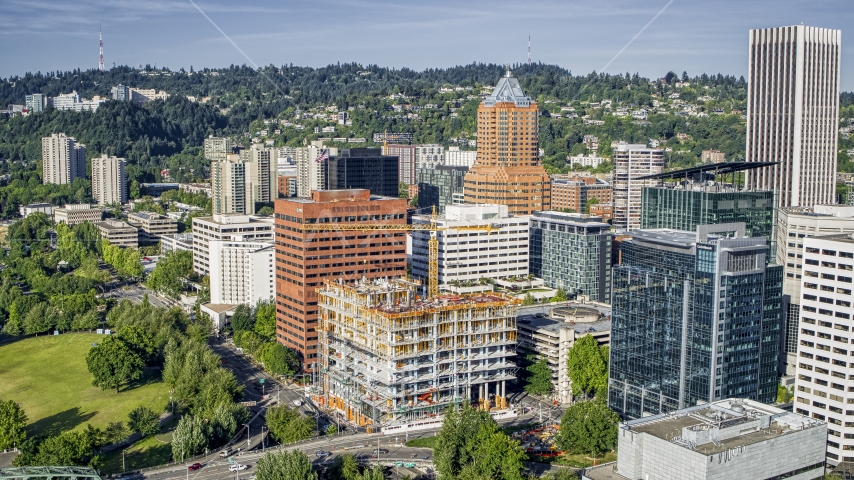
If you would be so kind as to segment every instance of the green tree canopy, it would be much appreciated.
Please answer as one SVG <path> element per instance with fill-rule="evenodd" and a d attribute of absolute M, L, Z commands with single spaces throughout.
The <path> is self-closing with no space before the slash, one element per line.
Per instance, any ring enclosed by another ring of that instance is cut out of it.
<path fill-rule="evenodd" d="M 131 411 L 128 416 L 128 426 L 132 431 L 140 433 L 144 438 L 157 434 L 160 429 L 159 419 L 159 415 L 147 407 L 141 406 Z"/>
<path fill-rule="evenodd" d="M 280 443 L 290 443 L 309 438 L 314 434 L 316 426 L 313 418 L 302 416 L 299 411 L 286 405 L 279 405 L 268 409 L 266 417 L 267 425 L 272 436 Z"/>
<path fill-rule="evenodd" d="M 256 473 L 257 480 L 279 480 L 283 479 L 294 480 L 318 480 L 318 475 L 313 469 L 311 461 L 307 455 L 298 449 L 292 451 L 270 452 L 265 455 L 258 461 Z"/>
<path fill-rule="evenodd" d="M 140 356 L 120 338 L 108 335 L 98 346 L 92 347 L 87 356 L 86 361 L 89 372 L 94 376 L 93 384 L 103 389 L 115 388 L 117 393 L 121 386 L 140 378 L 145 363 Z"/>
<path fill-rule="evenodd" d="M 157 265 L 148 277 L 147 282 L 148 287 L 173 299 L 178 298 L 183 289 L 185 279 L 193 274 L 192 255 L 192 251 L 170 251 L 160 258 Z"/>
<path fill-rule="evenodd" d="M 295 351 L 277 342 L 267 342 L 260 347 L 258 353 L 258 358 L 264 365 L 265 370 L 275 375 L 291 377 L 299 370 L 300 364 L 299 359 Z"/>
<path fill-rule="evenodd" d="M 0 401 L 0 449 L 6 449 L 21 445 L 26 438 L 26 427 L 28 419 L 24 411 L 17 403 L 12 400 Z"/>
<path fill-rule="evenodd" d="M 561 421 L 561 427 L 556 439 L 556 443 L 559 448 L 571 453 L 581 453 L 596 456 L 601 456 L 606 452 L 616 448 L 617 442 L 617 427 L 619 420 L 617 414 L 610 410 L 603 400 L 596 399 L 582 401 L 575 403 L 566 410 Z"/>
<path fill-rule="evenodd" d="M 553 391 L 552 372 L 545 358 L 539 358 L 533 357 L 533 363 L 526 368 L 528 375 L 524 390 L 530 394 L 539 395 L 547 395 Z"/>
<path fill-rule="evenodd" d="M 172 444 L 172 452 L 173 458 L 177 461 L 192 457 L 198 454 L 203 453 L 208 444 L 208 436 L 207 426 L 203 418 L 199 416 L 185 415 L 180 419 L 176 428 L 173 433 Z"/>
<path fill-rule="evenodd" d="M 608 346 L 600 347 L 596 339 L 591 335 L 585 335 L 575 341 L 568 353 L 568 375 L 571 382 L 573 395 L 587 397 L 591 395 L 604 395 L 607 389 L 608 375 Z"/>

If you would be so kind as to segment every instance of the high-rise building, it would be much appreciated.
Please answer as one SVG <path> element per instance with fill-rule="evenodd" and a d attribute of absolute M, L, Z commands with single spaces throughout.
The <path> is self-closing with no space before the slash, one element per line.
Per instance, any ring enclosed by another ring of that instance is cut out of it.
<path fill-rule="evenodd" d="M 439 165 L 432 168 L 417 168 L 418 210 L 425 209 L 435 206 L 438 213 L 443 214 L 447 206 L 454 204 L 454 194 L 464 194 L 464 179 L 468 167 Z"/>
<path fill-rule="evenodd" d="M 398 157 L 383 155 L 380 149 L 372 148 L 354 148 L 352 149 L 342 149 L 339 155 L 332 156 L 327 160 L 322 162 L 325 172 L 327 190 L 366 189 L 376 195 L 392 197 L 398 196 L 399 191 L 398 170 Z"/>
<path fill-rule="evenodd" d="M 210 217 L 195 217 L 192 221 L 192 229 L 193 267 L 194 271 L 200 275 L 211 275 L 211 265 L 209 245 L 211 241 L 222 240 L 228 241 L 263 242 L 271 242 L 273 238 L 273 219 L 269 217 L 261 217 L 239 214 L 215 214 Z"/>
<path fill-rule="evenodd" d="M 120 84 L 111 88 L 111 96 L 113 100 L 122 101 L 131 101 L 131 93 L 130 88 L 124 85 Z"/>
<path fill-rule="evenodd" d="M 614 210 L 613 225 L 615 229 L 624 231 L 640 228 L 641 224 L 642 191 L 644 187 L 657 185 L 657 180 L 640 180 L 641 177 L 662 173 L 665 163 L 663 150 L 649 148 L 645 145 L 626 144 L 617 146 L 614 150 L 614 167 L 613 196 Z"/>
<path fill-rule="evenodd" d="M 46 97 L 42 94 L 34 94 L 30 95 L 25 95 L 25 106 L 28 112 L 35 113 L 43 111 L 45 107 L 46 103 Z"/>
<path fill-rule="evenodd" d="M 529 215 L 536 211 L 551 209 L 551 180 L 539 160 L 538 133 L 538 105 L 525 95 L 518 80 L 508 72 L 506 76 L 501 78 L 490 96 L 486 97 L 478 108 L 478 147 L 477 160 L 465 177 L 465 202 L 473 204 L 498 204 L 507 205 L 512 215 Z"/>
<path fill-rule="evenodd" d="M 64 184 L 71 183 L 77 178 L 86 178 L 86 150 L 85 145 L 77 144 L 73 137 L 68 137 L 63 133 L 55 133 L 49 137 L 42 137 L 42 155 L 43 159 L 42 178 L 44 184 Z"/>
<path fill-rule="evenodd" d="M 338 149 L 334 147 L 325 147 L 321 141 L 314 141 L 308 146 L 296 148 L 293 152 L 294 158 L 297 168 L 297 196 L 303 198 L 309 198 L 311 191 L 327 189 L 325 162 L 317 160 L 322 158 L 324 151 L 329 157 L 338 155 Z"/>
<path fill-rule="evenodd" d="M 755 189 L 772 190 L 778 192 L 778 207 L 805 206 L 834 203 L 837 164 L 839 100 L 840 88 L 841 31 L 800 25 L 750 30 L 749 51 L 746 147 L 746 161 L 780 161 L 779 165 L 748 172 L 747 183 Z"/>
<path fill-rule="evenodd" d="M 447 205 L 444 214 L 437 217 L 436 225 L 443 230 L 435 232 L 439 247 L 438 258 L 438 280 L 440 285 L 456 282 L 477 281 L 481 278 L 496 279 L 510 277 L 526 277 L 529 272 L 529 253 L 528 244 L 529 216 L 511 217 L 507 205 Z M 412 275 L 426 285 L 429 274 L 428 254 L 431 232 L 427 230 L 414 230 L 412 234 Z M 417 215 L 412 217 L 412 224 L 431 224 L 431 215 Z M 455 227 L 470 227 L 474 226 L 495 226 L 494 230 L 455 230 Z"/>
<path fill-rule="evenodd" d="M 277 172 L 278 168 L 277 158 L 274 149 L 254 146 L 248 149 L 241 149 L 239 155 L 241 160 L 245 165 L 247 205 L 251 204 L 254 212 L 254 204 L 259 203 L 272 203 L 278 196 Z"/>
<path fill-rule="evenodd" d="M 598 217 L 574 213 L 573 214 L 548 211 L 535 213 L 530 219 L 530 273 L 544 280 L 545 285 L 554 288 L 562 288 L 571 296 L 585 296 L 591 300 L 604 303 L 611 303 L 611 258 L 612 240 L 610 232 L 611 226 Z"/>
<path fill-rule="evenodd" d="M 211 162 L 211 180 L 213 193 L 212 200 L 212 214 L 254 214 L 255 204 L 247 199 L 247 164 L 241 161 L 239 154 L 227 154 L 225 160 Z"/>
<path fill-rule="evenodd" d="M 572 177 L 568 178 L 552 178 L 552 211 L 559 211 L 569 210 L 580 213 L 587 213 L 588 200 L 595 199 L 595 203 L 603 204 L 612 202 L 613 193 L 612 186 L 606 181 L 592 177 Z"/>
<path fill-rule="evenodd" d="M 440 144 L 421 144 L 415 145 L 416 149 L 416 164 L 417 168 L 422 168 L 444 164 L 444 147 Z"/>
<path fill-rule="evenodd" d="M 795 412 L 828 422 L 827 457 L 831 463 L 854 461 L 854 412 L 850 410 L 854 399 L 850 380 L 854 374 L 854 365 L 851 361 L 851 344 L 854 340 L 854 323 L 852 319 L 852 291 L 854 279 L 854 237 L 850 234 L 803 238 L 803 250 L 800 317 L 798 327 L 797 363 L 795 386 Z"/>
<path fill-rule="evenodd" d="M 209 244 L 210 274 L 210 303 L 234 305 L 245 304 L 253 306 L 260 301 L 272 301 L 275 295 L 274 266 L 274 246 L 272 241 L 212 240 Z"/>
<path fill-rule="evenodd" d="M 731 397 L 744 398 L 770 403 L 776 400 L 781 324 L 782 266 L 766 265 L 767 242 L 763 237 L 745 238 L 745 224 L 700 225 L 695 232 L 664 229 L 634 231 L 631 239 L 622 240 L 621 263 L 613 267 L 612 321 L 608 405 L 624 418 L 630 419 L 670 412 L 702 402 L 712 402 Z M 735 237 L 714 234 L 735 231 Z"/>
<path fill-rule="evenodd" d="M 385 144 L 382 151 L 383 155 L 398 157 L 399 175 L 399 182 L 405 183 L 409 185 L 413 185 L 417 183 L 416 145 L 394 144 Z"/>
<path fill-rule="evenodd" d="M 468 168 L 472 167 L 476 161 L 477 157 L 477 151 L 474 150 L 470 151 L 463 151 L 457 146 L 451 146 L 444 152 L 444 165 L 451 166 L 462 166 Z"/>
<path fill-rule="evenodd" d="M 233 144 L 231 138 L 222 138 L 210 136 L 204 140 L 204 157 L 209 160 L 214 161 L 225 161 L 227 155 L 233 153 Z"/>
<path fill-rule="evenodd" d="M 784 266 L 783 299 L 783 311 L 785 320 L 784 345 L 786 356 L 785 370 L 787 375 L 794 375 L 797 362 L 798 335 L 801 309 L 801 288 L 803 272 L 804 238 L 838 234 L 854 233 L 854 206 L 818 205 L 814 207 L 791 207 L 779 209 L 779 219 L 777 229 L 776 263 Z"/>
<path fill-rule="evenodd" d="M 333 191 L 312 191 L 309 198 L 278 199 L 275 203 L 277 341 L 298 351 L 307 369 L 314 370 L 318 357 L 318 287 L 323 286 L 323 279 L 350 281 L 361 279 L 390 278 L 406 274 L 406 233 L 401 231 L 369 230 L 372 225 L 406 223 L 407 200 L 373 195 L 368 190 L 337 190 Z M 363 231 L 310 231 L 302 229 L 305 224 L 332 223 L 362 225 L 369 228 Z"/>
<path fill-rule="evenodd" d="M 117 203 L 122 204 L 127 202 L 128 192 L 125 169 L 127 161 L 123 158 L 119 158 L 102 154 L 102 156 L 97 158 L 92 158 L 92 197 L 97 200 L 99 205 L 113 204 Z"/>

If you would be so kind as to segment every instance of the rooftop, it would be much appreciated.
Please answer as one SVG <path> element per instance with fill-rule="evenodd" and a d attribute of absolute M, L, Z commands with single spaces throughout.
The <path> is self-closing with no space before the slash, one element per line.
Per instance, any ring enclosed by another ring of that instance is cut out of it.
<path fill-rule="evenodd" d="M 104 220 L 106 221 L 96 222 L 93 224 L 98 227 L 105 230 L 122 230 L 131 229 L 136 230 L 136 228 L 126 223 L 121 221 L 111 220 Z"/>
<path fill-rule="evenodd" d="M 854 244 L 854 234 L 850 233 L 845 234 L 838 234 L 821 236 L 813 237 L 814 239 L 819 240 L 824 240 L 845 243 L 849 243 Z"/>
<path fill-rule="evenodd" d="M 607 331 L 611 330 L 611 320 L 607 319 L 594 322 L 576 323 L 567 322 L 551 318 L 538 318 L 531 316 L 524 315 L 517 318 L 518 328 L 523 329 L 555 331 L 556 332 L 565 328 L 571 328 L 578 334 Z"/>
<path fill-rule="evenodd" d="M 610 225 L 603 221 L 601 217 L 597 216 L 577 213 L 568 213 L 556 211 L 539 211 L 534 213 L 532 218 L 536 220 L 542 219 L 545 220 L 552 220 L 571 223 L 582 224 L 585 226 L 594 226 L 606 228 L 610 228 Z"/>
<path fill-rule="evenodd" d="M 773 438 L 816 426 L 826 425 L 825 422 L 747 399 L 727 399 L 683 409 L 667 414 L 662 414 L 621 423 L 619 429 L 649 435 L 681 446 L 687 450 L 694 451 L 707 455 L 723 452 L 733 448 L 759 443 Z"/>
<path fill-rule="evenodd" d="M 778 164 L 781 162 L 727 162 L 723 163 L 715 163 L 702 165 L 685 169 L 671 171 L 637 178 L 640 180 L 645 179 L 678 179 L 691 177 L 697 174 L 706 173 L 713 173 L 717 175 L 752 169 L 761 168 Z"/>
<path fill-rule="evenodd" d="M 133 212 L 128 214 L 129 219 L 132 216 L 140 219 L 149 220 L 169 219 L 168 217 L 156 213 L 148 212 Z"/>
<path fill-rule="evenodd" d="M 531 102 L 530 97 L 526 96 L 517 78 L 511 76 L 511 72 L 508 70 L 505 76 L 500 79 L 491 94 L 482 101 L 486 107 L 493 107 L 496 103 L 503 102 L 510 102 L 514 103 L 516 107 L 529 107 Z"/>

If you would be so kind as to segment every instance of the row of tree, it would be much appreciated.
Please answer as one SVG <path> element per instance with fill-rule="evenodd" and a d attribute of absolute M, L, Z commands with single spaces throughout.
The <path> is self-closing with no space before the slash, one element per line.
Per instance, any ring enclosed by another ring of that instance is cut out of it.
<path fill-rule="evenodd" d="M 240 305 L 236 308 L 230 324 L 233 334 L 233 340 L 235 344 L 262 364 L 265 370 L 271 374 L 279 376 L 292 377 L 300 370 L 300 361 L 295 351 L 281 344 L 276 341 L 276 311 L 274 302 L 270 300 L 258 302 L 254 308 L 244 305 Z"/>

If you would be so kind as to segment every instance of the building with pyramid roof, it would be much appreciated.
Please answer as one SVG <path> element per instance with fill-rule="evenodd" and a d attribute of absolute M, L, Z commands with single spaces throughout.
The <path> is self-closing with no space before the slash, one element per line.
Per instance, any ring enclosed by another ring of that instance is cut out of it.
<path fill-rule="evenodd" d="M 507 205 L 510 213 L 516 215 L 529 215 L 537 211 L 549 210 L 551 206 L 551 179 L 541 164 L 538 155 L 538 105 L 525 95 L 518 80 L 508 71 L 506 76 L 501 78 L 490 96 L 484 99 L 478 109 L 478 149 L 476 162 L 467 173 L 464 180 L 464 195 L 466 204 L 496 204 Z"/>

